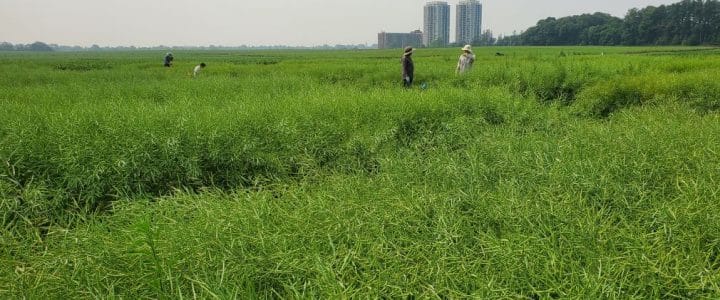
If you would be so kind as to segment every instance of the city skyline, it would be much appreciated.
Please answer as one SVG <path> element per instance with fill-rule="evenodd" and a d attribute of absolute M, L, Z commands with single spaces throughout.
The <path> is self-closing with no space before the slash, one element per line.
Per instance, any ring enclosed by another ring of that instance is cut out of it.
<path fill-rule="evenodd" d="M 342 2 L 327 0 L 280 0 L 260 2 L 240 2 L 233 0 L 207 0 L 202 2 L 191 0 L 159 0 L 151 1 L 129 0 L 2 0 L 0 4 L 0 40 L 16 44 L 40 41 L 50 44 L 89 46 L 95 44 L 103 46 L 144 46 L 271 45 L 310 46 L 328 44 L 375 44 L 378 32 L 407 32 L 423 28 L 423 7 L 427 0 L 398 0 L 394 1 L 370 0 L 359 2 Z M 506 35 L 524 30 L 536 24 L 538 20 L 599 11 L 622 17 L 630 8 L 674 3 L 679 1 L 659 0 L 608 0 L 603 2 L 570 0 L 552 0 L 540 2 L 532 0 L 483 1 L 483 30 L 490 29 L 497 35 Z M 455 26 L 451 26 L 451 36 L 455 36 Z M 450 4 L 455 5 L 460 1 L 452 0 Z M 451 15 L 451 25 L 456 22 Z"/>

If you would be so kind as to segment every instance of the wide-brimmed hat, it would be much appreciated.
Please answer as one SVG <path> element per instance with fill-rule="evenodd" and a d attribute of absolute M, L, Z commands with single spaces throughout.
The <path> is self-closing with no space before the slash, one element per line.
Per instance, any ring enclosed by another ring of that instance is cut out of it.
<path fill-rule="evenodd" d="M 471 45 L 466 45 L 460 50 L 465 51 L 467 51 L 472 52 Z"/>
<path fill-rule="evenodd" d="M 414 51 L 415 50 L 411 47 L 409 46 L 404 49 L 404 55 L 408 55 L 413 53 Z"/>

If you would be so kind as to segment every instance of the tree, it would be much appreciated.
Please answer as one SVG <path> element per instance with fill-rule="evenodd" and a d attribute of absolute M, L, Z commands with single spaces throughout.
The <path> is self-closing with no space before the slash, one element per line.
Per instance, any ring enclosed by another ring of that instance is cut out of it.
<path fill-rule="evenodd" d="M 651 6 L 640 9 L 635 8 L 628 11 L 623 20 L 604 13 L 587 14 L 560 18 L 548 18 L 540 21 L 521 35 L 520 42 L 526 45 L 675 45 L 685 44 L 689 45 L 712 44 L 720 43 L 720 2 L 716 0 L 685 0 L 671 5 Z"/>
<path fill-rule="evenodd" d="M 53 50 L 50 46 L 42 42 L 39 42 L 39 41 L 29 45 L 27 49 L 30 51 L 48 52 Z"/>
<path fill-rule="evenodd" d="M 604 13 L 595 13 L 566 17 L 558 19 L 553 18 L 549 18 L 539 21 L 536 26 L 530 28 L 521 35 L 522 43 L 528 45 L 602 45 L 601 39 L 609 43 L 613 43 L 618 39 L 615 35 L 622 20 Z"/>
<path fill-rule="evenodd" d="M 11 51 L 15 50 L 15 49 L 14 45 L 8 42 L 4 42 L 0 43 L 0 51 Z"/>
<path fill-rule="evenodd" d="M 486 30 L 475 40 L 471 43 L 474 45 L 479 46 L 490 46 L 495 44 L 496 43 L 496 39 L 494 38 L 493 33 L 491 30 Z"/>
<path fill-rule="evenodd" d="M 500 46 L 512 46 L 521 45 L 521 36 L 516 34 L 509 36 L 504 36 L 500 35 L 497 40 L 495 45 Z"/>

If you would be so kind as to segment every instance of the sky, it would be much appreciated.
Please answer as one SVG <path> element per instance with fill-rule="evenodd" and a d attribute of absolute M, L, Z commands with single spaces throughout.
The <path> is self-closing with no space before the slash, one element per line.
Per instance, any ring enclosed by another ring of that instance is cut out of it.
<path fill-rule="evenodd" d="M 66 45 L 88 46 L 95 44 L 102 46 L 154 46 L 158 45 L 191 46 L 223 45 L 228 46 L 251 45 L 278 45 L 305 46 L 345 44 L 376 44 L 378 32 L 409 32 L 416 29 L 422 29 L 424 0 L 237 0 L 0 0 L 0 41 L 15 43 L 31 43 L 37 41 Z M 544 0 L 483 0 L 483 30 L 490 29 L 497 35 L 523 31 L 546 17 L 559 17 L 600 11 L 621 17 L 631 8 L 674 3 L 680 0 Z M 450 36 L 454 37 L 454 6 L 460 0 L 451 0 L 452 31 Z"/>

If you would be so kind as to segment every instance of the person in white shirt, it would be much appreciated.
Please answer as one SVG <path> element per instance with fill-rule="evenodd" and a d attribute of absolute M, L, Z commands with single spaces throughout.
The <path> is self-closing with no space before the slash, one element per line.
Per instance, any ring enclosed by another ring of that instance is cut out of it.
<path fill-rule="evenodd" d="M 475 60 L 475 56 L 472 50 L 470 45 L 465 45 L 462 49 L 463 53 L 460 57 L 457 66 L 456 70 L 457 74 L 461 75 L 471 70 Z"/>
<path fill-rule="evenodd" d="M 197 77 L 202 70 L 206 67 L 206 65 L 205 63 L 201 63 L 194 68 L 193 73 L 193 77 Z"/>

